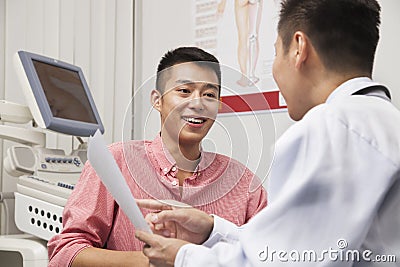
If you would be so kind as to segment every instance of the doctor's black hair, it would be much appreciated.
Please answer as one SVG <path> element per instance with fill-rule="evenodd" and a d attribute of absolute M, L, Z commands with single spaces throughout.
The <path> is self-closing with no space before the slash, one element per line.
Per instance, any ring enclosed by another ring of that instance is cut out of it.
<path fill-rule="evenodd" d="M 160 76 L 164 76 L 167 69 L 175 65 L 184 63 L 188 63 L 192 62 L 202 67 L 209 68 L 213 70 L 217 76 L 218 80 L 218 87 L 220 92 L 221 84 L 221 71 L 219 62 L 217 58 L 211 54 L 197 47 L 179 47 L 164 54 L 159 63 L 157 70 L 156 85 L 156 89 L 161 92 L 164 92 L 165 86 L 165 77 Z"/>
<path fill-rule="evenodd" d="M 380 13 L 381 9 L 379 3 L 375 0 L 283 0 L 281 3 L 281 8 L 278 25 L 278 33 L 282 40 L 284 52 L 288 53 L 295 31 L 302 31 L 309 37 L 312 44 L 321 58 L 326 68 L 339 73 L 344 73 L 354 71 L 362 71 L 371 74 L 372 72 L 376 49 L 379 39 Z"/>

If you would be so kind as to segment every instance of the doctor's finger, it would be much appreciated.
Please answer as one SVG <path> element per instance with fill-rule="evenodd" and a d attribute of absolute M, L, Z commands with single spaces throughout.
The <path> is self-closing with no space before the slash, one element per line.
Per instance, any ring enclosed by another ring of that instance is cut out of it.
<path fill-rule="evenodd" d="M 167 222 L 154 224 L 154 233 L 161 235 L 165 237 L 175 237 L 176 229 L 176 224 L 175 222 L 167 221 L 165 221 Z"/>
<path fill-rule="evenodd" d="M 149 199 L 136 199 L 136 202 L 139 207 L 147 209 L 156 210 L 171 210 L 172 208 L 171 206 L 161 202 L 157 200 Z"/>
<path fill-rule="evenodd" d="M 156 235 L 144 232 L 145 231 L 136 230 L 135 234 L 136 238 L 137 238 L 150 246 L 151 246 L 156 243 L 156 239 L 157 237 Z"/>
<path fill-rule="evenodd" d="M 165 237 L 168 233 L 168 236 L 172 238 L 176 238 L 176 234 L 177 230 L 176 227 L 176 223 L 171 221 L 167 221 L 163 224 L 165 225 L 165 229 L 163 234 Z"/>
<path fill-rule="evenodd" d="M 157 217 L 154 217 L 152 222 L 155 224 L 162 223 L 171 222 L 175 222 L 179 224 L 183 225 L 191 219 L 191 215 L 190 208 L 186 208 L 184 209 L 164 210 L 158 213 L 157 212 Z"/>

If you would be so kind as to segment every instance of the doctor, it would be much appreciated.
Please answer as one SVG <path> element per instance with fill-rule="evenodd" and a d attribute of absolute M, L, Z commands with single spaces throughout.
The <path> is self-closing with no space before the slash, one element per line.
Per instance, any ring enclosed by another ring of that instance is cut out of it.
<path fill-rule="evenodd" d="M 289 116 L 297 121 L 277 142 L 275 160 L 272 167 L 270 181 L 269 206 L 242 227 L 238 227 L 217 216 L 212 217 L 196 209 L 178 209 L 150 201 L 138 202 L 143 207 L 166 210 L 148 217 L 157 233 L 168 233 L 184 240 L 137 232 L 136 236 L 147 244 L 143 251 L 153 264 L 161 266 L 273 266 L 375 266 L 384 258 L 385 266 L 394 266 L 400 259 L 400 112 L 390 103 L 390 94 L 387 88 L 371 80 L 375 53 L 379 38 L 380 7 L 376 0 L 282 0 L 279 21 L 273 75 L 287 103 Z M 167 221 L 174 226 L 164 230 Z"/>

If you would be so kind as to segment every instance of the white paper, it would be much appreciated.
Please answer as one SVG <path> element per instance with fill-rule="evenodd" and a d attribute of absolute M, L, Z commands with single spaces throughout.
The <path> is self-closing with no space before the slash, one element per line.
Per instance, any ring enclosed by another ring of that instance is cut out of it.
<path fill-rule="evenodd" d="M 93 137 L 89 137 L 89 142 L 87 154 L 90 163 L 108 190 L 135 227 L 137 229 L 151 233 L 150 227 L 146 222 L 122 174 L 114 158 L 106 146 L 104 139 L 100 131 L 98 129 Z"/>

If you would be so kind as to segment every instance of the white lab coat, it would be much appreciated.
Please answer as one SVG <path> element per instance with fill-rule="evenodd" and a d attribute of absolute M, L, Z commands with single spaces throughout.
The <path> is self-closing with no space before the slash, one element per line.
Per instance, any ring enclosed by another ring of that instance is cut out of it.
<path fill-rule="evenodd" d="M 277 141 L 275 158 L 270 174 L 269 205 L 245 225 L 238 227 L 216 216 L 214 228 L 209 240 L 203 246 L 195 245 L 185 245 L 179 250 L 175 262 L 175 266 L 325 266 L 380 266 L 375 260 L 386 258 L 389 261 L 396 257 L 397 263 L 385 263 L 384 266 L 399 266 L 400 258 L 400 112 L 388 101 L 376 96 L 352 95 L 356 91 L 375 84 L 369 78 L 355 78 L 341 85 L 332 93 L 324 104 L 315 107 L 306 114 L 303 119 L 294 125 Z"/>

